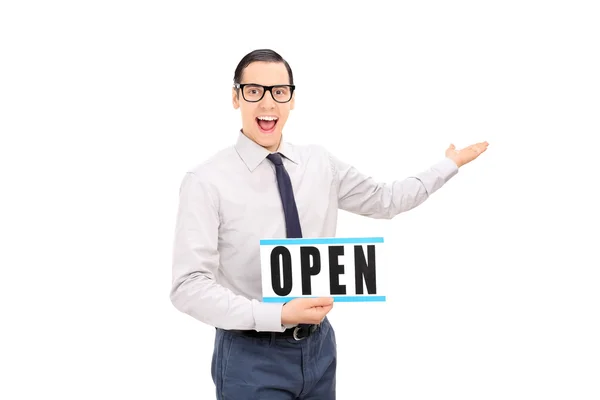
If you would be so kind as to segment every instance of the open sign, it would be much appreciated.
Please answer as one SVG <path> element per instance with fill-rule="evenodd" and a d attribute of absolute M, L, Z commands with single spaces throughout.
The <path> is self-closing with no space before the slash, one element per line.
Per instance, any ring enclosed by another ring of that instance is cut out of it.
<path fill-rule="evenodd" d="M 366 237 L 362 238 L 304 238 L 282 239 L 265 239 L 260 241 L 263 302 L 286 302 L 298 297 L 333 297 L 335 301 L 357 302 L 370 301 L 386 301 L 378 280 L 378 256 L 384 239 L 380 237 Z"/>

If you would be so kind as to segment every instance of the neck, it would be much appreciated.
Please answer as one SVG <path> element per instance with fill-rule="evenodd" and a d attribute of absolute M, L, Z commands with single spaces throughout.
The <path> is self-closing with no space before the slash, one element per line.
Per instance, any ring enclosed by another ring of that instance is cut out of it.
<path fill-rule="evenodd" d="M 249 139 L 260 146 L 271 152 L 276 152 L 277 150 L 280 146 L 283 139 L 283 134 L 281 135 L 277 144 L 273 146 L 266 146 L 262 145 L 252 138 L 252 137 L 245 133 L 243 129 L 240 129 L 241 133 Z"/>

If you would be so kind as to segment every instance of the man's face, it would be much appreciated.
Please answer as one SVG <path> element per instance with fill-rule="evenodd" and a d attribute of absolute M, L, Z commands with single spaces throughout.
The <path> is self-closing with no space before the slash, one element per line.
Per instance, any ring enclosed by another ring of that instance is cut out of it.
<path fill-rule="evenodd" d="M 257 143 L 271 151 L 276 151 L 280 142 L 283 128 L 287 120 L 289 113 L 294 107 L 294 101 L 295 93 L 289 102 L 285 103 L 275 102 L 270 91 L 266 91 L 262 99 L 257 102 L 250 102 L 245 100 L 240 89 L 239 93 L 234 87 L 233 92 L 233 105 L 235 109 L 240 109 L 242 118 L 242 130 L 244 134 Z M 253 62 L 244 69 L 240 84 L 252 83 L 267 86 L 289 84 L 289 76 L 284 63 L 266 62 Z M 275 95 L 280 94 L 274 89 Z"/>

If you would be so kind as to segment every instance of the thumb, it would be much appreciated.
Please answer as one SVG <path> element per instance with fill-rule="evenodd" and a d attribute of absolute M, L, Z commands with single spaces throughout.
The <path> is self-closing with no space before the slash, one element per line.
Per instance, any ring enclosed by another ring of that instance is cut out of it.
<path fill-rule="evenodd" d="M 450 150 L 454 150 L 455 149 L 455 145 L 451 143 L 448 149 Z"/>
<path fill-rule="evenodd" d="M 319 297 L 317 298 L 309 298 L 309 305 L 312 307 L 324 306 L 328 306 L 333 304 L 334 300 L 332 297 Z"/>

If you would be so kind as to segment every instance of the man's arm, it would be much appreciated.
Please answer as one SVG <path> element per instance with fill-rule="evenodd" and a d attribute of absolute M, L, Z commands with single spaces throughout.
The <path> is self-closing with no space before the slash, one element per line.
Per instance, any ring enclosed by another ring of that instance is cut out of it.
<path fill-rule="evenodd" d="M 199 175 L 189 171 L 184 178 L 180 188 L 179 210 L 177 215 L 172 265 L 172 288 L 170 294 L 171 301 L 178 310 L 202 322 L 218 328 L 265 331 L 284 331 L 281 321 L 282 305 L 277 303 L 264 303 L 235 294 L 215 281 L 215 273 L 219 266 L 218 239 L 219 219 L 218 199 L 211 185 Z"/>
<path fill-rule="evenodd" d="M 446 149 L 444 158 L 430 168 L 415 175 L 401 180 L 396 180 L 390 183 L 376 181 L 372 178 L 361 173 L 354 167 L 340 160 L 328 153 L 332 170 L 338 191 L 338 205 L 340 209 L 373 218 L 390 219 L 402 212 L 410 210 L 421 204 L 451 178 L 458 173 L 460 167 L 474 160 L 487 150 L 489 143 L 484 141 L 469 146 L 459 150 L 452 144 Z"/>
<path fill-rule="evenodd" d="M 428 169 L 417 174 L 404 179 L 390 182 L 380 182 L 369 176 L 364 175 L 351 165 L 329 154 L 331 165 L 338 190 L 338 205 L 340 209 L 364 216 L 381 219 L 390 219 L 399 214 L 412 209 L 421 204 L 432 194 L 440 188 L 458 172 L 458 165 L 451 159 L 446 157 Z"/>

